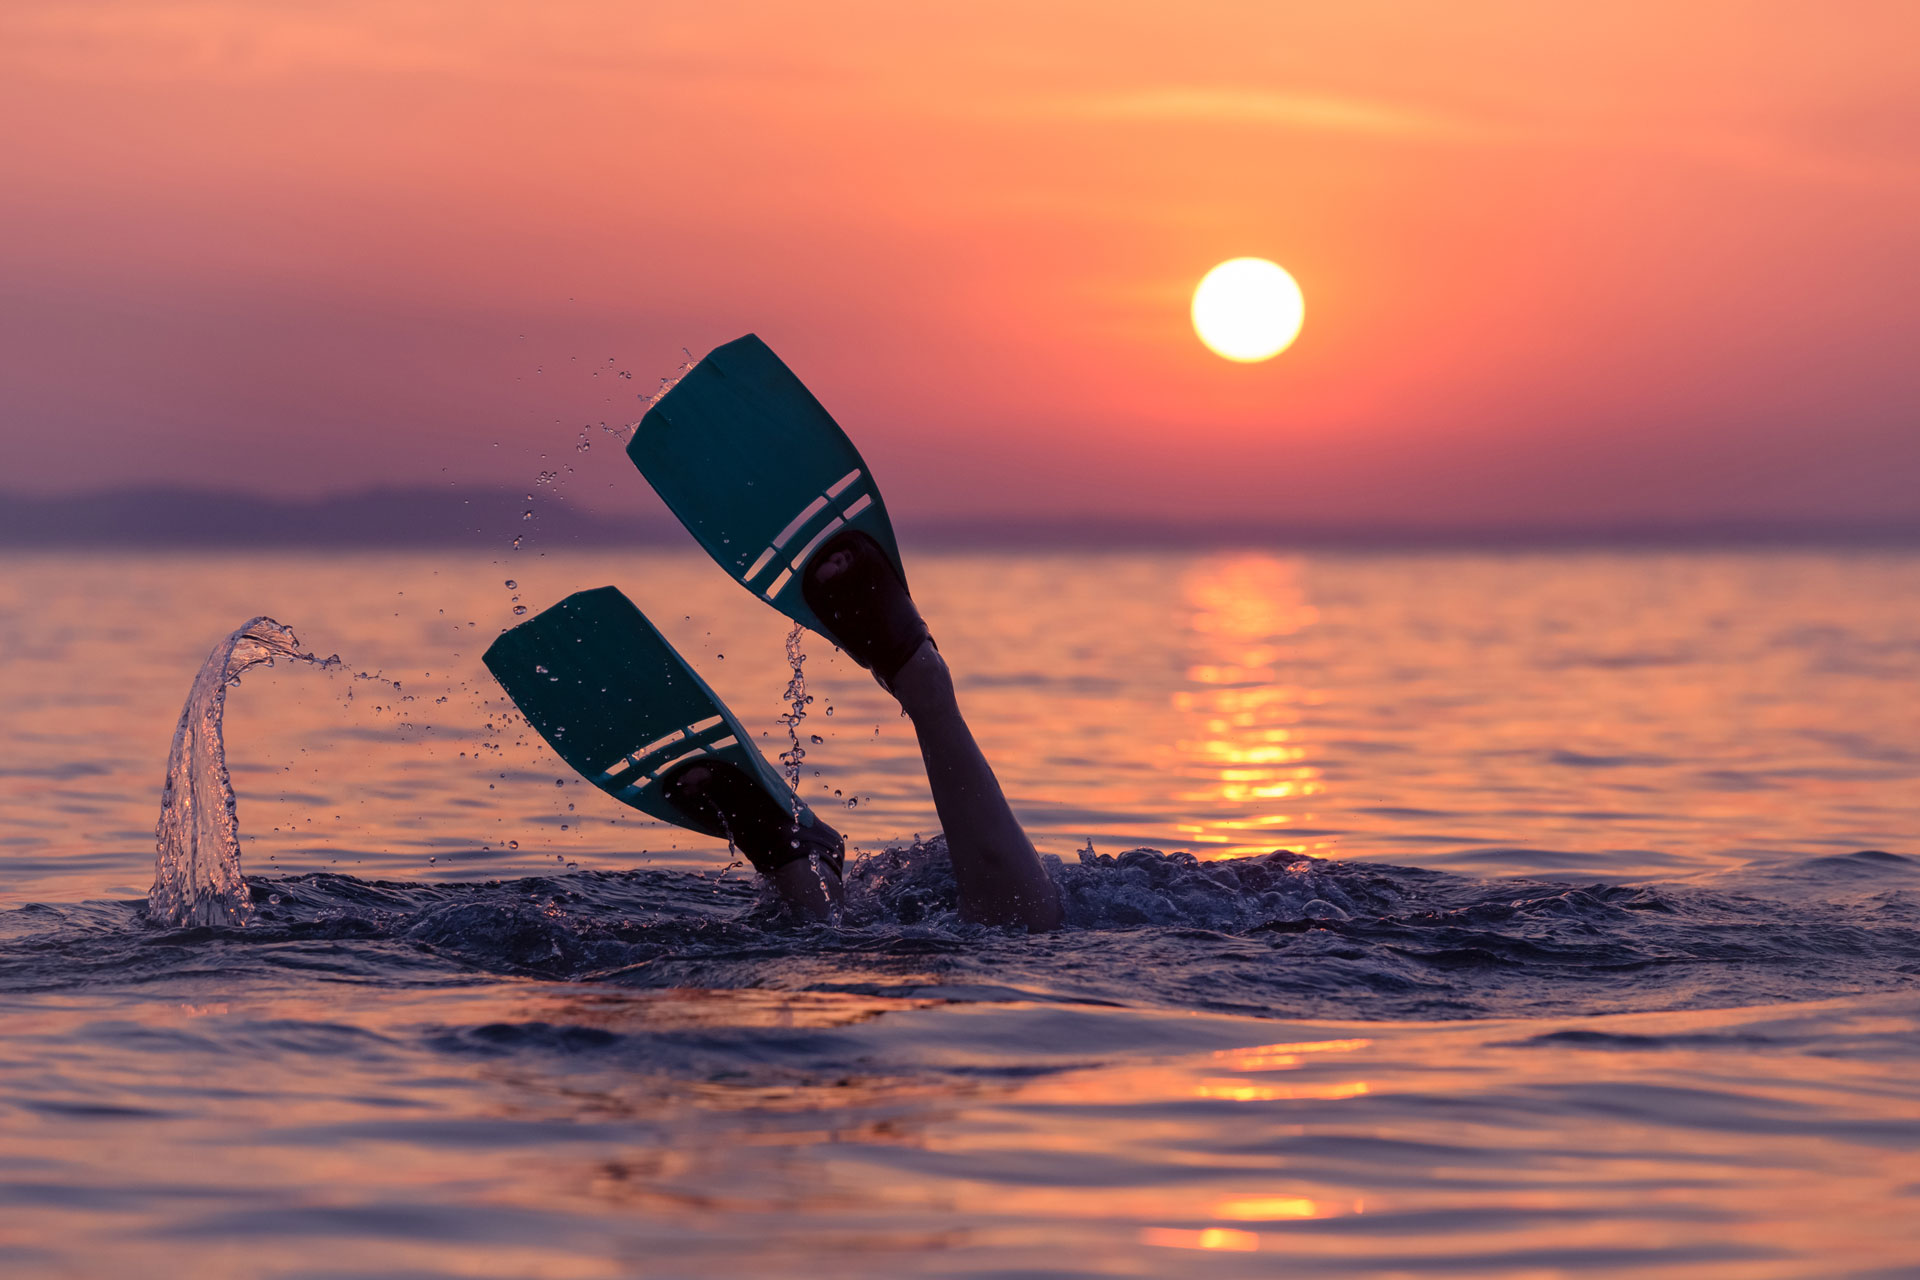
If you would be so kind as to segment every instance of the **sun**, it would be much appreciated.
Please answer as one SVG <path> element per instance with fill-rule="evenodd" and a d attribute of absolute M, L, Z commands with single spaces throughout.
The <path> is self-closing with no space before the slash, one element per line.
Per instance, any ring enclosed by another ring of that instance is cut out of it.
<path fill-rule="evenodd" d="M 1262 258 L 1244 257 L 1221 262 L 1206 274 L 1195 289 L 1190 310 L 1196 334 L 1208 348 L 1228 360 L 1249 363 L 1270 359 L 1291 345 L 1299 333 L 1304 319 L 1304 298 L 1292 275 L 1275 263 Z"/>

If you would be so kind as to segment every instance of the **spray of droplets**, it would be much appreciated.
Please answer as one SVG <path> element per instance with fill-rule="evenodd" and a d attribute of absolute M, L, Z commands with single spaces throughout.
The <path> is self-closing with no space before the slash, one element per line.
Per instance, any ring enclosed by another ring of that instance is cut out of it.
<path fill-rule="evenodd" d="M 804 630 L 796 621 L 786 638 L 785 649 L 790 668 L 790 679 L 783 696 L 789 710 L 779 718 L 789 737 L 789 749 L 779 756 L 788 782 L 794 793 L 794 811 L 797 819 L 800 805 L 799 794 L 802 767 L 806 754 L 798 729 L 807 716 L 807 706 L 813 699 L 807 694 L 804 670 L 806 656 L 802 650 Z"/>

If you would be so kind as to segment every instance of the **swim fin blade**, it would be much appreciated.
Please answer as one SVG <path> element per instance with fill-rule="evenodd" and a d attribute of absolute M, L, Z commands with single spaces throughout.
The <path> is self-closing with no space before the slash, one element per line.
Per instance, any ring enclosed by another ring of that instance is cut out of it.
<path fill-rule="evenodd" d="M 615 799 L 659 819 L 710 835 L 725 836 L 715 823 L 678 805 L 663 782 L 680 764 L 712 759 L 730 764 L 754 781 L 804 828 L 822 825 L 760 753 L 739 721 L 626 596 L 611 586 L 576 593 L 496 638 L 482 660 L 532 726 L 570 766 Z"/>
<path fill-rule="evenodd" d="M 886 506 L 868 467 L 842 429 L 792 371 L 757 336 L 748 335 L 714 349 L 646 413 L 627 447 L 628 456 L 682 523 L 730 576 L 792 619 L 828 637 L 832 636 L 803 597 L 801 574 L 809 556 L 828 537 L 848 526 L 869 533 L 906 580 Z"/>

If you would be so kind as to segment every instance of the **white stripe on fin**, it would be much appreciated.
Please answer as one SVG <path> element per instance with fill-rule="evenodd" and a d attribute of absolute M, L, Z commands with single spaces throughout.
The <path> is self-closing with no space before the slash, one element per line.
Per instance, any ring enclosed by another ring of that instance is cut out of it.
<path fill-rule="evenodd" d="M 807 522 L 827 505 L 827 498 L 818 496 L 792 520 L 775 538 L 773 544 L 774 548 L 781 548 L 796 535 Z"/>
<path fill-rule="evenodd" d="M 772 546 L 768 546 L 756 559 L 744 575 L 745 579 L 751 579 L 755 577 L 774 559 L 776 549 Z"/>
<path fill-rule="evenodd" d="M 797 571 L 801 570 L 814 549 L 833 532 L 844 525 L 844 521 L 836 515 L 814 536 L 790 562 L 793 570 Z"/>

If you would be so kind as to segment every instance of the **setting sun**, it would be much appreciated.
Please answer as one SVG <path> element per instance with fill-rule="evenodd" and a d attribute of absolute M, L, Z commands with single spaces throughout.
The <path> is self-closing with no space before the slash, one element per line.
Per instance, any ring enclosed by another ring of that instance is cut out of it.
<path fill-rule="evenodd" d="M 1304 298 L 1294 278 L 1277 264 L 1262 258 L 1242 257 L 1218 264 L 1205 275 L 1194 292 L 1190 314 L 1196 333 L 1208 348 L 1228 360 L 1246 363 L 1268 360 L 1293 344 L 1304 320 Z"/>

